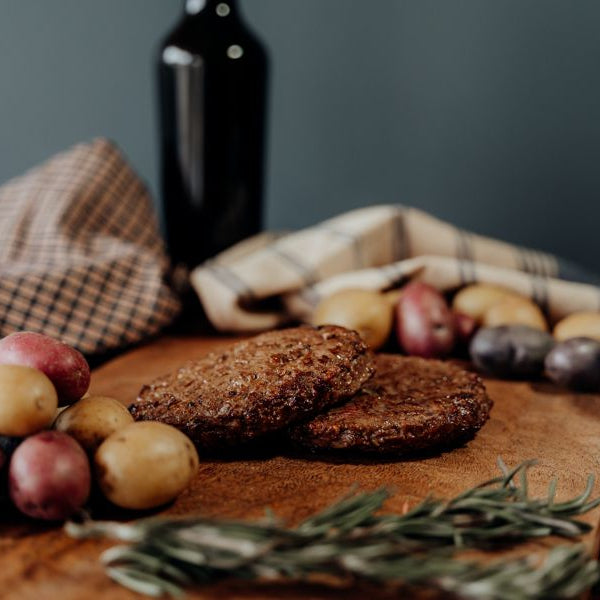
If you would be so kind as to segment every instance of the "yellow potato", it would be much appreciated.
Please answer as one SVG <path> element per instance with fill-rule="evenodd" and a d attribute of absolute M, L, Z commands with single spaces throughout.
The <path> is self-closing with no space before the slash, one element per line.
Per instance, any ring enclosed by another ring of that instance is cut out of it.
<path fill-rule="evenodd" d="M 23 437 L 41 431 L 50 425 L 58 405 L 58 399 L 56 391 L 49 378 L 40 371 L 30 367 L 15 365 L 0 365 L 0 435 Z"/>
<path fill-rule="evenodd" d="M 483 314 L 482 325 L 485 327 L 493 327 L 503 325 L 524 325 L 544 331 L 548 331 L 548 326 L 545 318 L 542 312 L 538 306 L 530 300 L 518 298 L 511 298 L 492 306 Z"/>
<path fill-rule="evenodd" d="M 110 435 L 99 447 L 95 454 L 94 461 L 98 484 L 106 497 L 117 506 L 129 509 L 148 509 L 162 505 L 172 500 L 186 488 L 197 471 L 199 463 L 197 452 L 189 438 L 173 427 L 162 423 L 148 421 L 132 423 Z"/>
<path fill-rule="evenodd" d="M 595 339 L 600 341 L 600 312 L 577 312 L 566 317 L 557 323 L 553 331 L 553 335 L 557 340 L 562 341 L 570 338 L 579 337 L 585 337 Z"/>
<path fill-rule="evenodd" d="M 468 285 L 456 294 L 453 300 L 452 307 L 454 311 L 467 315 L 474 319 L 481 325 L 485 313 L 493 306 L 508 299 L 515 298 L 522 299 L 522 296 L 513 291 L 496 285 L 481 283 Z"/>
<path fill-rule="evenodd" d="M 399 301 L 402 295 L 402 289 L 398 288 L 383 292 L 384 298 L 391 304 L 394 309 Z"/>
<path fill-rule="evenodd" d="M 388 339 L 392 329 L 393 319 L 393 305 L 384 295 L 378 292 L 358 289 L 354 290 L 344 290 L 331 295 L 322 300 L 316 308 L 311 319 L 312 325 L 338 325 L 357 331 L 368 346 L 375 350 L 381 347 Z"/>
<path fill-rule="evenodd" d="M 74 438 L 88 453 L 93 453 L 98 447 L 109 435 L 134 421 L 132 416 L 124 405 L 114 398 L 99 396 L 87 396 L 60 413 L 56 419 L 53 426 L 56 430 L 64 432 Z"/>

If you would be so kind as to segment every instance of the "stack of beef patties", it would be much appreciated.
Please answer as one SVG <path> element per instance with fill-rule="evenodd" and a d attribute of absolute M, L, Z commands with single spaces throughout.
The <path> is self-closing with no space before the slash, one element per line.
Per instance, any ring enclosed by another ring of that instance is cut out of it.
<path fill-rule="evenodd" d="M 177 427 L 191 438 L 199 448 L 210 450 L 235 447 L 279 431 L 298 446 L 320 451 L 357 452 L 404 455 L 457 444 L 473 436 L 487 420 L 492 403 L 479 376 L 442 361 L 370 352 L 356 332 L 338 326 L 304 327 L 268 332 L 235 344 L 225 350 L 185 364 L 177 370 L 143 387 L 130 410 L 136 420 L 158 420 Z"/>

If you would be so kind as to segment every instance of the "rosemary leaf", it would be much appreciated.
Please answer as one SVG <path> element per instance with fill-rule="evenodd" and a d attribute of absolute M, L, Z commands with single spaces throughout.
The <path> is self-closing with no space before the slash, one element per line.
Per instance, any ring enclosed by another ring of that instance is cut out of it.
<path fill-rule="evenodd" d="M 176 598 L 183 596 L 183 590 L 179 587 L 162 578 L 149 575 L 141 571 L 135 569 L 122 567 L 107 567 L 107 574 L 116 582 L 138 593 L 149 596 L 156 597 L 160 597 L 166 594 Z"/>
<path fill-rule="evenodd" d="M 66 524 L 67 533 L 75 537 L 108 537 L 131 545 L 113 547 L 103 553 L 102 560 L 110 577 L 126 587 L 147 595 L 179 595 L 183 586 L 205 582 L 221 577 L 303 580 L 317 575 L 344 581 L 361 578 L 375 583 L 425 586 L 465 597 L 494 600 L 513 599 L 572 598 L 592 586 L 600 577 L 599 563 L 589 557 L 582 546 L 559 546 L 550 551 L 542 564 L 526 559 L 497 562 L 484 566 L 454 557 L 457 550 L 466 547 L 486 549 L 508 543 L 552 535 L 575 538 L 589 531 L 590 525 L 574 518 L 598 506 L 600 499 L 589 501 L 594 481 L 591 477 L 583 492 L 575 498 L 558 504 L 555 500 L 556 482 L 551 482 L 546 498 L 534 499 L 529 496 L 527 473 L 535 461 L 527 461 L 510 470 L 499 460 L 501 474 L 446 501 L 428 498 L 402 515 L 378 514 L 389 494 L 385 489 L 350 495 L 293 528 L 286 527 L 271 515 L 261 523 L 235 522 L 197 517 L 181 519 L 158 518 L 142 520 L 130 525 L 118 523 L 86 521 Z"/>

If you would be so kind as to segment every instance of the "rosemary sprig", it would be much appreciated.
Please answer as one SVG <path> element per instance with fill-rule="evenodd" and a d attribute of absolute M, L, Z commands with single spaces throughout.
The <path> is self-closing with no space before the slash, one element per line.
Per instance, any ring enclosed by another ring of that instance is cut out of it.
<path fill-rule="evenodd" d="M 340 579 L 359 578 L 374 582 L 428 586 L 470 598 L 571 598 L 593 585 L 600 577 L 599 564 L 588 557 L 582 546 L 561 546 L 551 550 L 541 566 L 530 560 L 503 561 L 484 566 L 454 558 L 452 553 L 463 547 L 482 548 L 549 535 L 574 538 L 590 530 L 590 525 L 574 518 L 599 505 L 600 499 L 589 501 L 593 486 L 592 476 L 581 495 L 566 502 L 555 502 L 556 481 L 551 482 L 547 498 L 533 499 L 528 496 L 527 473 L 533 462 L 528 461 L 509 471 L 501 462 L 502 475 L 470 489 L 447 501 L 428 498 L 404 515 L 376 514 L 389 496 L 386 490 L 351 495 L 293 528 L 288 528 L 271 518 L 255 523 L 196 518 L 180 519 L 159 518 L 143 520 L 129 524 L 87 521 L 67 524 L 67 532 L 74 537 L 108 537 L 132 544 L 110 548 L 101 556 L 110 577 L 123 585 L 147 595 L 180 595 L 183 587 L 225 576 L 244 578 L 304 580 L 318 574 Z"/>

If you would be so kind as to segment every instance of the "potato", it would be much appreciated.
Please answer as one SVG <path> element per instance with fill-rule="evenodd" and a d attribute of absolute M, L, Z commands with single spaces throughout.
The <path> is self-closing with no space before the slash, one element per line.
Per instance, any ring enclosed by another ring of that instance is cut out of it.
<path fill-rule="evenodd" d="M 89 453 L 93 454 L 103 441 L 114 432 L 135 421 L 124 405 L 114 398 L 99 396 L 88 396 L 62 411 L 55 420 L 53 428 L 71 436 Z"/>
<path fill-rule="evenodd" d="M 556 324 L 553 334 L 558 341 L 562 341 L 570 338 L 585 337 L 600 341 L 600 312 L 577 312 L 566 317 Z"/>
<path fill-rule="evenodd" d="M 20 332 L 11 334 L 0 340 L 0 364 L 7 364 L 27 366 L 35 368 L 43 372 L 50 380 L 56 389 L 60 406 L 70 404 L 80 399 L 88 389 L 90 382 L 90 371 L 88 363 L 80 352 L 68 345 L 48 336 L 33 332 Z"/>
<path fill-rule="evenodd" d="M 54 520 L 66 519 L 84 505 L 90 493 L 91 479 L 89 462 L 85 453 L 76 441 L 66 434 L 55 431 L 44 431 L 23 441 L 13 453 L 9 468 L 9 494 L 16 507 L 25 514 L 37 519 Z"/>
<path fill-rule="evenodd" d="M 382 293 L 383 297 L 391 304 L 393 308 L 395 308 L 402 294 L 402 289 L 396 289 L 392 289 Z"/>
<path fill-rule="evenodd" d="M 534 303 L 527 299 L 512 298 L 494 305 L 483 314 L 482 325 L 485 327 L 495 327 L 503 325 L 523 325 L 544 331 L 548 331 L 548 324 L 540 308 Z"/>
<path fill-rule="evenodd" d="M 54 387 L 51 382 L 42 372 L 30 367 L 14 365 L 0 365 L 0 435 L 9 436 L 26 436 L 37 432 L 49 426 L 54 416 L 57 406 L 57 395 Z"/>
<path fill-rule="evenodd" d="M 393 306 L 382 293 L 365 290 L 357 289 L 353 290 L 344 290 L 331 295 L 323 299 L 316 308 L 311 319 L 312 325 L 338 325 L 357 331 L 368 346 L 375 350 L 381 347 L 388 339 L 392 330 L 393 316 Z"/>
<path fill-rule="evenodd" d="M 199 463 L 197 452 L 189 438 L 175 428 L 165 424 L 149 421 L 132 423 L 109 436 L 99 447 L 94 458 L 95 467 L 98 483 L 105 496 L 115 505 L 129 509 L 148 509 L 162 505 L 172 500 L 186 488 L 197 471 Z"/>
<path fill-rule="evenodd" d="M 567 339 L 557 344 L 547 356 L 545 360 L 545 372 L 549 379 L 558 384 L 577 390 L 596 392 L 600 392 L 600 342 L 590 338 L 581 337 Z"/>
<path fill-rule="evenodd" d="M 453 312 L 454 326 L 456 341 L 466 345 L 472 338 L 478 326 L 476 320 L 465 314 Z"/>
<path fill-rule="evenodd" d="M 442 295 L 433 287 L 421 282 L 412 282 L 403 288 L 403 292 L 397 306 L 396 330 L 399 344 L 408 354 L 424 357 L 438 357 L 446 355 L 453 349 L 455 341 L 455 334 L 454 317 Z"/>
<path fill-rule="evenodd" d="M 475 283 L 467 286 L 458 292 L 453 299 L 452 308 L 454 311 L 471 317 L 480 324 L 486 311 L 494 305 L 511 298 L 522 298 L 522 296 L 508 289 L 496 285 L 483 283 Z"/>
<path fill-rule="evenodd" d="M 545 358 L 555 344 L 551 335 L 536 329 L 521 325 L 512 325 L 480 329 L 475 335 L 470 343 L 469 350 L 472 361 L 479 370 L 496 376 L 512 378 L 539 376 L 543 370 Z"/>

